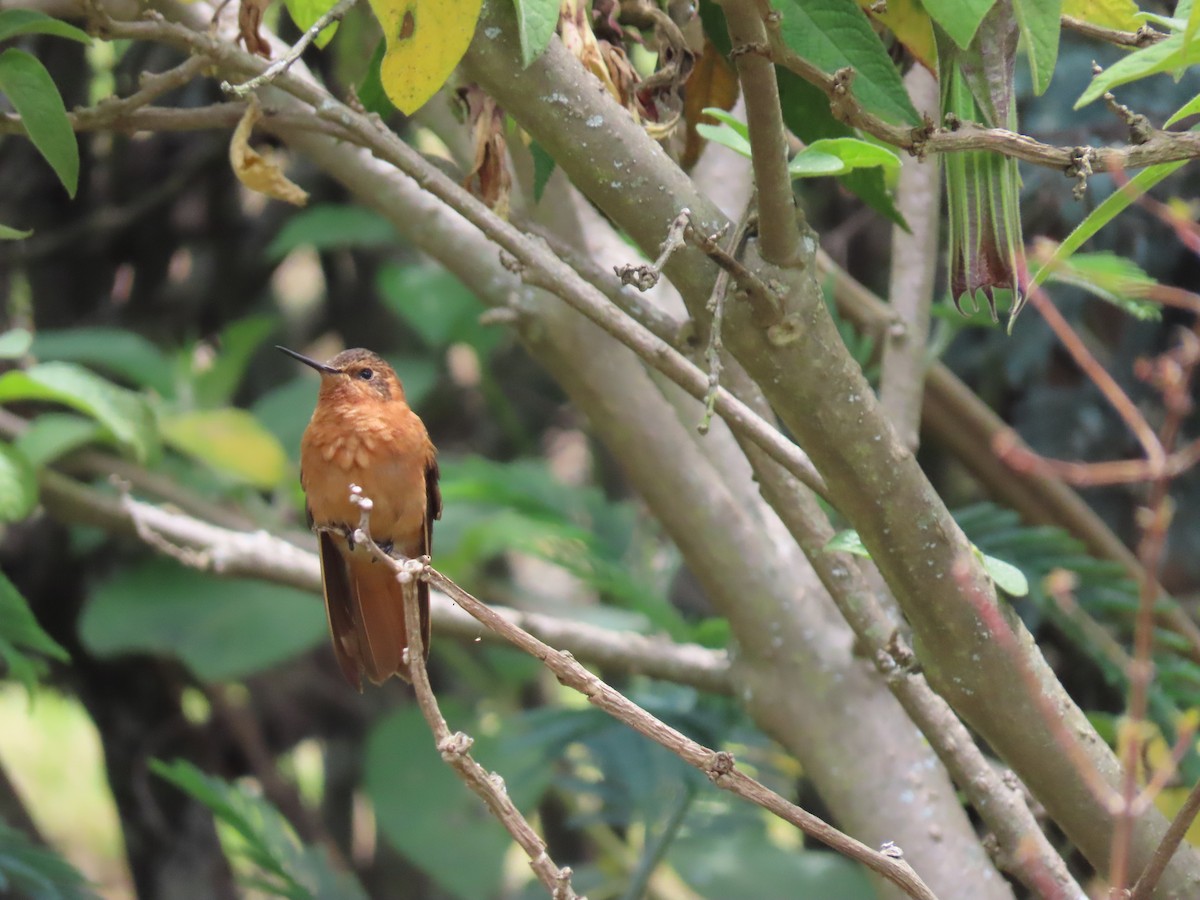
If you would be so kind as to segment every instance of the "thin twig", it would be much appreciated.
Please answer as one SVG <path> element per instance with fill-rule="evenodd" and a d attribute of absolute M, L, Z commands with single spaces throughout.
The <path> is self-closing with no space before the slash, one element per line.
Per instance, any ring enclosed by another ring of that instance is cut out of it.
<path fill-rule="evenodd" d="M 343 18 L 359 0 L 340 0 L 337 4 L 322 15 L 318 19 L 286 53 L 259 74 L 240 84 L 235 85 L 226 80 L 221 83 L 222 90 L 238 97 L 245 97 L 257 88 L 270 83 L 283 74 L 295 63 L 307 48 L 328 25 Z"/>
<path fill-rule="evenodd" d="M 717 393 L 720 387 L 723 347 L 721 335 L 725 305 L 734 268 L 730 265 L 718 263 L 721 267 L 706 307 L 711 316 L 709 335 L 705 351 L 705 360 L 708 367 L 709 389 L 704 399 L 704 413 L 697 429 L 702 436 L 708 433 L 713 415 Z M 752 220 L 756 218 L 755 205 L 752 199 L 748 204 L 729 242 L 728 248 L 722 251 L 716 243 L 716 235 L 705 239 L 698 239 L 694 228 L 689 228 L 689 234 L 694 242 L 707 252 L 715 260 L 720 257 L 736 262 L 748 232 Z"/>
<path fill-rule="evenodd" d="M 690 222 L 690 210 L 683 208 L 669 226 L 657 258 L 652 264 L 624 264 L 613 267 L 622 284 L 635 286 L 638 290 L 644 292 L 656 286 L 661 277 L 663 268 L 674 253 L 685 245 L 684 233 Z"/>
<path fill-rule="evenodd" d="M 1061 22 L 1064 27 L 1083 36 L 1124 47 L 1141 48 L 1164 40 L 1168 35 L 1155 29 L 1148 25 L 1144 25 L 1134 32 L 1104 27 L 1069 15 L 1062 15 Z"/>
<path fill-rule="evenodd" d="M 1049 145 L 1022 134 L 999 128 L 985 128 L 975 123 L 963 122 L 956 130 L 936 129 L 929 125 L 914 128 L 890 123 L 866 111 L 854 96 L 847 78 L 854 70 L 842 70 L 831 75 L 792 51 L 782 37 L 779 15 L 766 18 L 771 56 L 773 60 L 820 89 L 828 96 L 835 116 L 885 142 L 914 154 L 960 152 L 971 150 L 985 150 L 1075 175 L 1081 148 Z M 1156 130 L 1147 142 L 1127 146 L 1095 148 L 1089 157 L 1098 168 L 1118 167 L 1128 169 L 1200 157 L 1200 132 L 1170 132 Z"/>
<path fill-rule="evenodd" d="M 1169 490 L 1172 476 L 1161 471 L 1151 483 L 1147 504 L 1139 517 L 1142 534 L 1137 553 L 1143 569 L 1136 621 L 1127 708 L 1130 738 L 1123 755 L 1122 806 L 1115 820 L 1111 869 L 1108 877 L 1114 891 L 1121 892 L 1129 882 L 1133 839 L 1133 823 L 1137 814 L 1137 762 L 1141 755 L 1142 737 L 1141 724 L 1147 717 L 1150 687 L 1153 677 L 1154 609 L 1160 593 L 1157 575 L 1165 556 L 1167 535 L 1173 512 Z M 1173 449 L 1185 417 L 1192 410 L 1191 383 L 1200 360 L 1200 321 L 1191 332 L 1183 332 L 1178 346 L 1140 368 L 1139 374 L 1161 392 L 1166 412 L 1157 439 L 1165 454 Z"/>
<path fill-rule="evenodd" d="M 1156 434 L 1136 405 L 1098 361 L 1041 288 L 1028 284 L 1028 278 L 1023 278 L 1027 285 L 1028 300 L 1036 309 L 1083 372 L 1095 385 L 1137 438 L 1143 449 L 1149 462 L 1161 470 L 1165 463 L 1166 454 Z"/>
<path fill-rule="evenodd" d="M 1159 881 L 1173 855 L 1187 834 L 1200 809 L 1200 782 L 1197 782 L 1190 791 L 1184 803 L 1174 817 L 1147 865 L 1139 877 L 1130 894 L 1129 900 L 1150 900 Z"/>
<path fill-rule="evenodd" d="M 474 740 L 462 731 L 452 733 L 440 710 L 427 673 L 421 621 L 416 595 L 417 576 L 425 565 L 419 560 L 398 560 L 383 551 L 371 537 L 369 525 L 372 502 L 356 485 L 350 485 L 350 500 L 360 508 L 361 516 L 354 542 L 364 545 L 376 559 L 392 567 L 403 590 L 404 616 L 408 646 L 405 655 L 417 703 L 433 734 L 437 749 L 442 758 L 484 803 L 526 853 L 536 876 L 554 900 L 587 900 L 575 893 L 571 885 L 572 870 L 568 867 L 558 867 L 550 857 L 545 843 L 510 799 L 501 776 L 482 767 L 468 752 Z"/>

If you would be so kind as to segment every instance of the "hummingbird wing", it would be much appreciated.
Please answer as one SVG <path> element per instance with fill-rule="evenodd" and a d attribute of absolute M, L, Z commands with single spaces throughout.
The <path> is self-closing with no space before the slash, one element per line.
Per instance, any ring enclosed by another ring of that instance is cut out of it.
<path fill-rule="evenodd" d="M 418 556 L 430 555 L 432 550 L 432 522 L 441 517 L 442 505 L 439 483 L 439 470 L 436 456 L 432 452 L 425 471 L 426 514 L 423 526 L 423 546 L 419 549 Z M 420 612 L 422 640 L 426 658 L 428 657 L 431 632 L 429 614 L 429 584 L 422 580 L 417 585 L 418 608 Z"/>

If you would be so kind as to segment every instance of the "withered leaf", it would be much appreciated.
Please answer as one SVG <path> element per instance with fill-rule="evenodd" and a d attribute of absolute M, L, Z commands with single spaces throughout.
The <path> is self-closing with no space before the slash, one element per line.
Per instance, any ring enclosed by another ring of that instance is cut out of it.
<path fill-rule="evenodd" d="M 261 108 L 256 97 L 251 95 L 246 111 L 235 130 L 231 140 L 229 154 L 231 166 L 238 179 L 248 188 L 269 197 L 303 207 L 308 200 L 308 194 L 285 176 L 277 162 L 272 158 L 259 153 L 250 146 L 249 140 L 254 127 L 261 117 Z"/>
<path fill-rule="evenodd" d="M 503 218 L 508 218 L 512 181 L 507 162 L 507 148 L 504 130 L 505 120 L 504 112 L 493 99 L 477 86 L 472 85 L 459 90 L 459 95 L 468 108 L 467 122 L 472 132 L 475 151 L 473 166 L 464 181 L 464 187 L 480 199 L 490 208 Z"/>
<path fill-rule="evenodd" d="M 269 44 L 262 36 L 259 30 L 262 23 L 264 13 L 271 0 L 241 0 L 238 16 L 239 39 L 244 43 L 248 52 L 267 58 L 271 58 L 271 52 Z"/>
<path fill-rule="evenodd" d="M 736 102 L 738 95 L 738 83 L 736 71 L 710 40 L 706 40 L 703 50 L 689 76 L 684 89 L 684 116 L 686 124 L 686 143 L 680 162 L 686 171 L 695 164 L 706 142 L 699 134 L 696 128 L 697 123 L 717 124 L 713 117 L 702 114 L 705 108 L 714 107 L 730 110 Z"/>

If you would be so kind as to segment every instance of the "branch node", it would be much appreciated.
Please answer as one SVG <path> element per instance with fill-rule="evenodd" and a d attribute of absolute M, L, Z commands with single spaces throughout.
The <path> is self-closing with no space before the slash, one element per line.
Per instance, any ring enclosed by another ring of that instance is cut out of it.
<path fill-rule="evenodd" d="M 1076 200 L 1082 200 L 1086 192 L 1088 179 L 1094 172 L 1094 164 L 1097 157 L 1096 149 L 1088 146 L 1077 146 L 1072 151 L 1072 161 L 1065 171 L 1066 176 L 1076 178 L 1077 182 L 1073 189 L 1073 195 Z"/>
<path fill-rule="evenodd" d="M 1128 106 L 1117 101 L 1113 92 L 1107 92 L 1102 96 L 1110 111 L 1120 119 L 1129 129 L 1130 142 L 1135 145 L 1141 145 L 1149 142 L 1153 135 L 1154 129 L 1146 115 L 1136 113 Z"/>
<path fill-rule="evenodd" d="M 731 61 L 736 61 L 739 57 L 751 54 L 759 55 L 770 60 L 771 56 L 769 44 L 762 42 L 753 42 L 736 46 L 730 50 L 729 57 Z"/>
<path fill-rule="evenodd" d="M 683 208 L 669 226 L 666 237 L 660 248 L 660 255 L 653 264 L 625 264 L 614 267 L 614 271 L 623 284 L 631 285 L 643 292 L 655 286 L 661 277 L 662 270 L 672 254 L 685 245 L 684 232 L 689 227 L 691 214 L 689 209 Z"/>
<path fill-rule="evenodd" d="M 733 754 L 726 751 L 714 751 L 705 767 L 705 773 L 713 783 L 720 784 L 722 780 L 732 774 L 735 770 L 735 760 Z"/>
<path fill-rule="evenodd" d="M 794 342 L 802 335 L 803 329 L 798 315 L 794 313 L 786 316 L 780 321 L 767 327 L 767 337 L 771 344 L 777 347 L 782 347 Z"/>
<path fill-rule="evenodd" d="M 525 269 L 524 265 L 517 257 L 502 248 L 499 252 L 499 262 L 504 269 L 517 276 L 521 276 Z"/>
<path fill-rule="evenodd" d="M 850 122 L 855 120 L 861 112 L 861 108 L 852 91 L 853 84 L 857 72 L 851 67 L 844 67 L 833 73 L 829 95 L 830 97 L 831 112 L 836 119 L 845 122 Z"/>

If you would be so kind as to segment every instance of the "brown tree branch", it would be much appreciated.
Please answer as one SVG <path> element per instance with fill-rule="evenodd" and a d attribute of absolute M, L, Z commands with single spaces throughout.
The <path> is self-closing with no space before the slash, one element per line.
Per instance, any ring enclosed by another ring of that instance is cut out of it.
<path fill-rule="evenodd" d="M 1147 24 L 1132 32 L 1104 27 L 1069 15 L 1062 15 L 1061 20 L 1063 27 L 1089 38 L 1121 46 L 1139 49 L 1165 39 L 1168 35 L 1155 29 Z"/>
<path fill-rule="evenodd" d="M 915 452 L 919 444 L 919 432 L 926 371 L 931 361 L 928 343 L 930 312 L 939 257 L 940 191 L 940 164 L 913 156 L 903 160 L 895 194 L 897 207 L 907 223 L 908 230 L 893 224 L 888 295 L 895 320 L 885 331 L 879 386 L 880 400 L 904 444 Z M 916 65 L 906 75 L 904 81 L 915 107 L 925 115 L 937 110 L 939 101 L 937 80 L 922 66 Z"/>
<path fill-rule="evenodd" d="M 724 0 L 723 5 L 746 110 L 756 189 L 762 259 L 774 265 L 788 267 L 801 263 L 800 244 L 801 236 L 788 166 L 788 144 L 780 107 L 779 92 L 774 65 L 761 53 L 767 37 L 762 18 L 753 0 Z"/>
<path fill-rule="evenodd" d="M 250 533 L 219 527 L 186 514 L 143 503 L 129 496 L 113 497 L 48 469 L 39 476 L 42 503 L 53 516 L 65 522 L 98 526 L 109 532 L 143 540 L 146 533 L 153 533 L 177 551 L 187 551 L 187 563 L 222 576 L 259 578 L 317 593 L 321 592 L 319 564 L 315 554 L 265 532 Z M 551 616 L 503 609 L 497 613 L 508 617 L 525 629 L 566 648 L 582 660 L 631 674 L 641 674 L 724 694 L 732 693 L 727 654 L 694 645 L 681 645 L 635 633 L 614 631 Z M 431 613 L 438 631 L 471 641 L 482 634 L 474 621 L 443 598 L 434 594 Z"/>
<path fill-rule="evenodd" d="M 1084 894 L 1040 827 L 1017 786 L 1006 783 L 944 699 L 937 695 L 917 668 L 915 656 L 866 581 L 856 559 L 824 550 L 835 531 L 813 495 L 753 446 L 743 443 L 764 495 L 813 564 L 815 570 L 857 638 L 863 655 L 872 661 L 892 691 L 994 836 L 996 863 L 1044 898 L 1072 900 Z"/>
<path fill-rule="evenodd" d="M 586 900 L 575 893 L 571 884 L 572 870 L 568 867 L 558 867 L 549 855 L 546 844 L 508 796 L 502 777 L 483 768 L 468 752 L 474 740 L 463 732 L 452 733 L 441 711 L 429 680 L 425 662 L 426 649 L 423 644 L 423 630 L 416 595 L 416 579 L 424 567 L 420 561 L 395 559 L 383 551 L 370 536 L 369 524 L 372 501 L 354 485 L 350 485 L 350 499 L 362 510 L 355 541 L 365 546 L 377 560 L 392 568 L 403 587 L 403 612 L 409 644 L 405 653 L 411 682 L 418 706 L 432 733 L 440 756 L 458 776 L 484 803 L 526 853 L 534 873 L 554 900 Z"/>
<path fill-rule="evenodd" d="M 841 832 L 767 788 L 738 769 L 731 753 L 707 748 L 653 717 L 585 669 L 569 654 L 565 654 L 521 631 L 432 567 L 425 566 L 422 576 L 434 587 L 440 589 L 486 626 L 500 634 L 509 642 L 543 662 L 563 684 L 580 692 L 593 704 L 677 755 L 690 765 L 705 773 L 715 785 L 764 808 L 818 840 L 885 877 L 914 898 L 934 898 L 933 893 L 896 851 L 875 851 Z"/>
<path fill-rule="evenodd" d="M 772 59 L 818 88 L 829 97 L 835 117 L 887 143 L 916 155 L 986 150 L 1076 176 L 1081 152 L 1086 155 L 1093 169 L 1134 169 L 1156 164 L 1200 157 L 1200 132 L 1170 132 L 1153 129 L 1145 142 L 1118 147 L 1065 147 L 1046 144 L 1026 135 L 998 128 L 987 128 L 965 121 L 953 130 L 936 128 L 929 124 L 916 128 L 892 124 L 866 111 L 852 94 L 853 69 L 844 69 L 830 75 L 791 50 L 783 39 L 778 14 L 766 18 L 769 48 Z"/>
<path fill-rule="evenodd" d="M 1046 759 L 1044 727 L 1030 714 L 1033 701 L 1024 685 L 1002 676 L 1011 663 L 984 640 L 978 617 L 949 578 L 950 567 L 970 547 L 910 455 L 897 442 L 823 306 L 812 267 L 786 282 L 785 306 L 796 327 L 784 333 L 765 334 L 738 305 L 726 312 L 723 342 L 761 389 L 827 481 L 835 504 L 857 529 L 918 635 L 931 683 L 997 749 L 1089 857 L 1104 862 L 1110 849 L 1110 813 L 1099 807 L 1068 759 Z M 470 76 L 479 80 L 558 162 L 567 176 L 646 251 L 660 243 L 666 225 L 686 206 L 715 233 L 727 221 L 610 98 L 593 88 L 590 74 L 555 40 L 537 61 L 523 68 L 512 14 L 503 3 L 487 4 L 481 24 L 490 38 L 475 41 L 465 63 Z M 1110 750 L 1091 737 L 1092 729 L 1030 643 L 1022 646 L 1039 673 L 1040 690 L 1050 693 L 1071 725 L 1082 737 L 1095 764 L 1115 780 L 1117 767 Z M 685 250 L 673 256 L 666 269 L 697 321 L 703 323 L 716 274 L 715 267 Z M 638 167 L 656 189 L 634 192 L 614 188 L 610 177 L 591 163 L 598 154 L 614 165 Z M 1138 826 L 1144 827 L 1141 848 L 1148 856 L 1168 823 L 1149 812 Z M 1172 865 L 1172 878 L 1180 878 L 1200 861 L 1182 850 Z M 572 100 L 568 108 L 556 103 L 539 86 L 549 83 Z M 1028 718 L 1035 722 L 1034 732 L 1000 725 Z M 608 126 L 598 135 L 585 124 L 596 116 Z M 990 590 L 986 576 L 979 567 L 975 577 Z M 588 142 L 588 154 L 576 152 L 581 141 Z M 749 246 L 745 264 L 756 269 Z"/>

